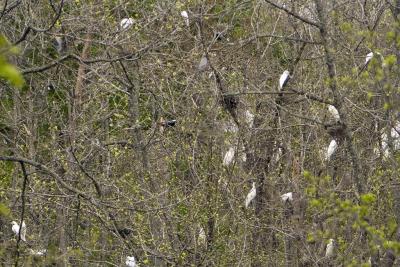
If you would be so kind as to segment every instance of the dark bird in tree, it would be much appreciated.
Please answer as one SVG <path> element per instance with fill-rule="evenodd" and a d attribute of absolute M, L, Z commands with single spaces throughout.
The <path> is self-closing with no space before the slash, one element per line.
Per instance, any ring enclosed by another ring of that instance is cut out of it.
<path fill-rule="evenodd" d="M 175 119 L 173 120 L 162 121 L 161 120 L 160 125 L 167 128 L 169 127 L 173 127 L 176 126 L 177 121 Z"/>
<path fill-rule="evenodd" d="M 115 227 L 116 228 L 111 230 L 115 233 L 118 233 L 121 237 L 125 239 L 126 238 L 131 234 L 133 233 L 133 230 L 129 228 L 124 227 L 120 227 L 120 224 L 116 221 L 115 216 L 111 213 L 109 213 L 109 216 L 112 221 L 113 221 Z"/>
<path fill-rule="evenodd" d="M 222 98 L 222 103 L 223 107 L 231 113 L 236 112 L 237 107 L 238 105 L 238 101 L 237 97 L 230 95 L 224 95 Z"/>
<path fill-rule="evenodd" d="M 123 238 L 125 239 L 126 238 L 131 234 L 133 233 L 133 230 L 128 228 L 124 228 L 120 229 L 117 229 L 118 234 Z"/>
<path fill-rule="evenodd" d="M 328 133 L 331 136 L 335 139 L 342 139 L 345 135 L 345 130 L 346 126 L 342 123 L 339 121 L 334 123 L 329 124 L 325 124 L 324 127 L 325 129 Z"/>

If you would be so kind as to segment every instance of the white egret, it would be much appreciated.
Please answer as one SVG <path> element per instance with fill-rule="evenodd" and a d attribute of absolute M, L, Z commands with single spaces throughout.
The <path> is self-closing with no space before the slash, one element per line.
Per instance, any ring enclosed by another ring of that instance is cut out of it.
<path fill-rule="evenodd" d="M 334 239 L 329 239 L 329 242 L 326 247 L 325 257 L 329 258 L 333 256 L 334 254 Z"/>
<path fill-rule="evenodd" d="M 335 152 L 338 146 L 336 140 L 332 139 L 328 147 L 325 159 L 328 161 L 329 161 L 331 157 Z"/>
<path fill-rule="evenodd" d="M 250 126 L 248 127 L 252 127 L 253 126 L 254 118 L 254 114 L 253 114 L 248 110 L 246 110 L 245 113 L 245 117 L 246 123 Z"/>
<path fill-rule="evenodd" d="M 398 121 L 397 120 L 395 127 L 393 127 L 392 126 L 390 135 L 391 135 L 393 147 L 393 150 L 399 150 L 400 148 L 400 122 Z M 382 144 L 382 150 L 385 158 L 389 156 L 389 154 L 388 137 L 386 133 L 387 132 L 383 132 L 381 136 Z"/>
<path fill-rule="evenodd" d="M 206 68 L 208 67 L 208 60 L 206 56 L 204 55 L 203 55 L 199 63 L 198 68 L 199 71 L 203 71 L 207 69 Z"/>
<path fill-rule="evenodd" d="M 372 58 L 373 58 L 374 54 L 375 53 L 371 52 L 369 53 L 368 53 L 365 59 L 365 65 L 367 65 Z"/>
<path fill-rule="evenodd" d="M 279 82 L 279 88 L 280 90 L 285 86 L 289 79 L 290 73 L 288 70 L 285 70 L 280 77 Z"/>
<path fill-rule="evenodd" d="M 16 223 L 18 222 L 12 221 L 12 230 L 16 235 L 18 239 L 20 228 L 20 226 Z M 26 225 L 24 221 L 22 222 L 21 233 L 21 240 L 26 241 Z"/>
<path fill-rule="evenodd" d="M 232 162 L 234 158 L 235 152 L 235 151 L 234 147 L 230 147 L 228 151 L 225 154 L 223 161 L 223 165 L 225 166 L 229 166 Z"/>
<path fill-rule="evenodd" d="M 332 105 L 328 105 L 328 110 L 335 119 L 337 121 L 341 120 L 340 119 L 340 116 L 338 110 Z"/>
<path fill-rule="evenodd" d="M 134 256 L 127 256 L 126 259 L 126 266 L 131 267 L 136 267 L 136 261 Z"/>
<path fill-rule="evenodd" d="M 32 255 L 37 256 L 44 256 L 47 252 L 47 250 L 45 249 L 41 249 L 37 250 L 29 249 L 29 253 Z"/>
<path fill-rule="evenodd" d="M 206 236 L 205 231 L 203 227 L 200 227 L 200 228 L 198 236 L 198 243 L 201 244 L 205 245 L 206 243 Z"/>
<path fill-rule="evenodd" d="M 190 24 L 188 12 L 186 11 L 182 11 L 181 14 L 182 17 L 184 18 L 186 26 L 190 27 L 189 26 Z"/>
<path fill-rule="evenodd" d="M 248 208 L 248 207 L 251 202 L 256 196 L 256 184 L 257 183 L 253 182 L 252 187 L 249 193 L 247 194 L 245 202 L 245 207 Z"/>
<path fill-rule="evenodd" d="M 120 24 L 121 28 L 125 30 L 126 29 L 130 28 L 133 25 L 134 21 L 132 18 L 125 18 L 121 20 Z"/>
<path fill-rule="evenodd" d="M 293 194 L 292 192 L 288 192 L 288 193 L 283 194 L 280 196 L 283 202 L 289 201 L 290 203 L 293 199 Z"/>

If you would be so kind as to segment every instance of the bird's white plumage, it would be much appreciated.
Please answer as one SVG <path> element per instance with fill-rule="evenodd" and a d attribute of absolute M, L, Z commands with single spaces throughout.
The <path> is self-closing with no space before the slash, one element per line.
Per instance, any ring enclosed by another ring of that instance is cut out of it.
<path fill-rule="evenodd" d="M 37 256 L 44 256 L 47 252 L 47 250 L 45 249 L 41 249 L 37 250 L 29 249 L 29 253 L 32 255 Z"/>
<path fill-rule="evenodd" d="M 223 165 L 228 166 L 231 164 L 234 158 L 235 153 L 235 149 L 232 147 L 230 147 L 228 151 L 225 154 L 223 162 Z"/>
<path fill-rule="evenodd" d="M 293 194 L 292 192 L 288 192 L 288 193 L 283 194 L 280 196 L 283 202 L 290 201 L 294 200 L 293 199 Z"/>
<path fill-rule="evenodd" d="M 333 256 L 334 254 L 334 239 L 330 239 L 329 242 L 326 247 L 325 257 L 329 257 L 328 258 Z"/>
<path fill-rule="evenodd" d="M 365 64 L 368 64 L 371 59 L 373 58 L 374 54 L 375 53 L 371 52 L 369 53 L 368 53 L 365 59 Z"/>
<path fill-rule="evenodd" d="M 183 11 L 182 10 L 181 15 L 184 19 L 185 20 L 185 24 L 188 26 L 190 25 L 189 16 L 187 11 Z"/>
<path fill-rule="evenodd" d="M 248 207 L 251 202 L 256 196 L 256 186 L 255 182 L 253 182 L 252 187 L 250 191 L 247 195 L 245 201 L 245 207 L 248 208 Z"/>
<path fill-rule="evenodd" d="M 335 152 L 338 146 L 336 140 L 332 139 L 330 143 L 327 150 L 326 154 L 326 158 L 324 158 L 328 161 L 329 161 L 331 157 Z"/>
<path fill-rule="evenodd" d="M 131 27 L 133 25 L 134 21 L 132 18 L 125 18 L 121 20 L 120 25 L 122 29 L 127 29 Z"/>
<path fill-rule="evenodd" d="M 127 256 L 126 259 L 126 266 L 131 267 L 136 267 L 136 261 L 134 256 Z"/>
<path fill-rule="evenodd" d="M 245 117 L 246 123 L 250 126 L 248 127 L 252 127 L 253 126 L 254 118 L 254 114 L 253 114 L 248 110 L 246 110 L 245 113 Z"/>
<path fill-rule="evenodd" d="M 200 227 L 200 228 L 198 236 L 198 243 L 201 244 L 205 245 L 206 243 L 206 236 L 205 231 L 203 227 Z"/>
<path fill-rule="evenodd" d="M 282 89 L 284 85 L 285 85 L 289 78 L 290 74 L 288 70 L 285 70 L 280 77 L 279 82 L 279 88 Z"/>
<path fill-rule="evenodd" d="M 18 237 L 20 229 L 20 227 L 17 222 L 13 221 L 12 222 L 12 230 L 16 235 Z M 26 225 L 24 221 L 22 222 L 21 233 L 21 240 L 26 241 Z"/>
<path fill-rule="evenodd" d="M 395 151 L 400 149 L 400 122 L 398 121 L 397 120 L 395 127 L 392 127 L 391 129 L 391 133 L 390 133 L 392 140 L 393 150 L 395 150 Z M 389 155 L 389 142 L 387 134 L 385 129 L 384 128 L 385 132 L 382 133 L 381 137 L 382 145 L 381 145 L 384 157 L 388 157 Z"/>
<path fill-rule="evenodd" d="M 341 120 L 340 119 L 340 116 L 338 110 L 332 105 L 328 105 L 328 110 L 335 119 L 337 121 Z"/>

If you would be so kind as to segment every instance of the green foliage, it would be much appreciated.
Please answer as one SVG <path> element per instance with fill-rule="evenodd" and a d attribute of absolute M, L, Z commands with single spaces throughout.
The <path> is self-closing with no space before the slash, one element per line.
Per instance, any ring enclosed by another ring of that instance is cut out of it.
<path fill-rule="evenodd" d="M 16 67 L 11 64 L 7 61 L 7 56 L 11 54 L 16 54 L 18 50 L 15 47 L 11 46 L 7 39 L 2 35 L 0 35 L 0 78 L 4 79 L 10 82 L 10 84 L 18 88 L 22 88 L 24 84 L 24 80 L 21 74 L 17 69 Z"/>

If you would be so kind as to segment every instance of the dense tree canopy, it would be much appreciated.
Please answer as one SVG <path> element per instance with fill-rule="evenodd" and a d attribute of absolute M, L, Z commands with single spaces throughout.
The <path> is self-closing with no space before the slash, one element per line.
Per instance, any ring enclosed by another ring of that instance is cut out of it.
<path fill-rule="evenodd" d="M 0 1 L 0 263 L 5 266 L 121 266 L 135 262 L 140 266 L 397 266 L 400 262 L 400 152 L 400 71 L 400 0 L 332 0 L 186 1 L 56 0 L 34 1 Z M 26 224 L 26 242 L 22 238 L 13 221 Z"/>

